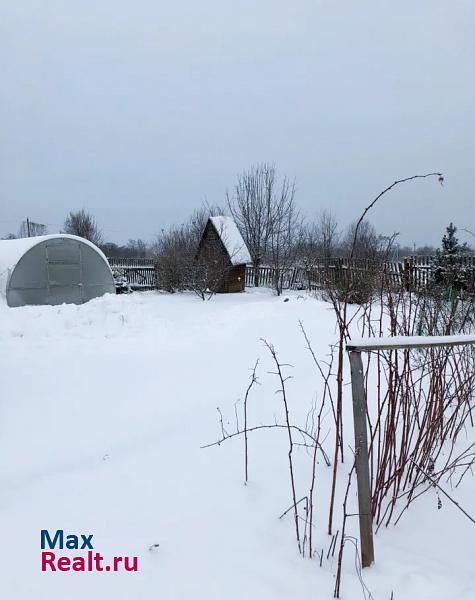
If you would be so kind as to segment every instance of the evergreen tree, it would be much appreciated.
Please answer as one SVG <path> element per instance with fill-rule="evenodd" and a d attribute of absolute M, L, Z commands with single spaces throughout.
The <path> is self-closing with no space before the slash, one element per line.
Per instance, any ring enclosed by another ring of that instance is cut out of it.
<path fill-rule="evenodd" d="M 442 240 L 441 248 L 437 250 L 433 268 L 434 280 L 437 284 L 441 284 L 448 288 L 459 290 L 464 288 L 467 274 L 461 260 L 461 256 L 467 249 L 465 244 L 459 244 L 459 240 L 456 236 L 457 229 L 452 221 L 447 227 Z"/>
<path fill-rule="evenodd" d="M 463 248 L 459 243 L 458 239 L 455 235 L 457 230 L 452 221 L 446 229 L 446 233 L 442 239 L 442 250 L 443 254 L 447 257 L 456 258 L 461 252 Z"/>

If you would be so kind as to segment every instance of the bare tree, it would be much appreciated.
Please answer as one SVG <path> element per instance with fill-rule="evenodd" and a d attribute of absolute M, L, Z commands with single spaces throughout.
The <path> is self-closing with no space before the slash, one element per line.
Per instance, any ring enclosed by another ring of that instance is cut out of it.
<path fill-rule="evenodd" d="M 195 250 L 202 236 L 209 217 L 223 215 L 227 214 L 224 207 L 217 205 L 211 205 L 206 202 L 198 209 L 196 209 L 190 218 L 187 224 L 191 236 L 193 236 L 195 245 Z"/>
<path fill-rule="evenodd" d="M 133 239 L 129 239 L 126 247 L 127 249 L 127 255 L 136 258 L 146 258 L 148 249 L 145 241 L 139 238 L 138 240 Z"/>
<path fill-rule="evenodd" d="M 435 247 L 427 245 L 423 245 L 425 246 L 421 246 L 417 247 L 407 254 L 424 255 L 433 255 L 437 252 L 436 251 Z"/>
<path fill-rule="evenodd" d="M 151 247 L 151 251 L 157 262 L 158 275 L 160 287 L 170 292 L 182 291 L 186 288 L 185 277 L 187 266 L 192 259 L 194 250 L 193 238 L 190 238 L 189 229 L 183 226 L 173 226 L 166 230 L 162 230 Z"/>
<path fill-rule="evenodd" d="M 194 292 L 203 300 L 209 299 L 220 290 L 231 267 L 231 263 L 219 252 L 215 252 L 211 245 L 208 249 L 208 254 L 195 254 L 192 261 L 188 264 L 188 270 L 186 276 L 187 288 Z"/>
<path fill-rule="evenodd" d="M 342 244 L 342 248 L 347 256 L 352 255 L 351 257 L 357 259 L 374 259 L 380 255 L 381 247 L 381 240 L 374 227 L 369 221 L 363 220 L 361 223 L 353 222 L 348 228 Z"/>
<path fill-rule="evenodd" d="M 84 238 L 97 245 L 102 244 L 102 233 L 94 217 L 83 209 L 82 209 L 77 212 L 70 212 L 65 221 L 64 226 L 64 232 Z"/>
<path fill-rule="evenodd" d="M 211 261 L 197 256 L 198 247 L 205 227 L 209 217 L 224 213 L 221 207 L 204 205 L 196 210 L 187 222 L 178 226 L 173 226 L 159 234 L 150 249 L 157 262 L 158 274 L 161 287 L 170 292 L 189 290 L 193 290 L 203 299 L 209 298 L 216 290 L 227 266 L 222 264 L 220 260 Z"/>
<path fill-rule="evenodd" d="M 297 257 L 306 266 L 310 268 L 318 261 L 323 260 L 328 262 L 335 257 L 339 249 L 339 242 L 340 236 L 336 219 L 331 212 L 324 210 L 320 214 L 316 223 L 302 223 L 298 234 L 297 249 Z"/>
<path fill-rule="evenodd" d="M 327 210 L 323 210 L 320 214 L 316 227 L 317 233 L 317 238 L 320 255 L 327 261 L 335 256 L 337 246 L 338 246 L 340 235 L 338 229 L 338 224 L 333 214 Z"/>
<path fill-rule="evenodd" d="M 259 286 L 259 267 L 271 251 L 271 244 L 276 249 L 275 242 L 277 237 L 282 237 L 283 224 L 288 216 L 288 210 L 286 206 L 289 202 L 293 205 L 295 186 L 285 177 L 279 186 L 276 176 L 276 170 L 274 164 L 262 163 L 252 167 L 238 176 L 233 195 L 227 194 L 227 199 L 229 210 L 241 232 L 251 256 L 254 272 L 254 285 Z"/>
<path fill-rule="evenodd" d="M 286 179 L 284 179 L 280 192 L 279 198 L 274 201 L 272 209 L 272 214 L 270 244 L 270 256 L 274 270 L 274 288 L 278 296 L 282 293 L 284 270 L 292 266 L 295 261 L 296 256 L 298 231 L 300 226 L 299 219 L 299 214 L 294 202 L 295 186 Z"/>

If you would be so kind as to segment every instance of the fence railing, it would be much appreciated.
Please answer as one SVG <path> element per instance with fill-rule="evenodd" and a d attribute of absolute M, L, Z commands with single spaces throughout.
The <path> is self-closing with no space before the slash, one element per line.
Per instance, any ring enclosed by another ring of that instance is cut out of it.
<path fill-rule="evenodd" d="M 310 267 L 292 267 L 281 269 L 265 266 L 258 267 L 258 285 L 264 287 L 273 287 L 277 278 L 280 278 L 282 289 L 313 290 L 335 285 L 349 279 L 364 279 L 366 275 L 371 277 L 378 273 L 384 275 L 388 283 L 395 287 L 403 287 L 407 279 L 403 264 L 397 262 L 375 263 L 371 261 L 361 260 L 336 259 L 328 262 L 314 265 Z M 246 270 L 246 286 L 251 287 L 256 284 L 256 269 L 250 265 Z"/>
<path fill-rule="evenodd" d="M 148 258 L 108 258 L 109 263 L 113 271 L 118 269 L 122 273 L 133 290 L 151 290 L 160 288 L 157 276 L 156 260 Z"/>
<path fill-rule="evenodd" d="M 426 289 L 433 282 L 435 256 L 411 256 L 399 261 L 377 261 L 366 259 L 356 259 L 340 258 L 321 260 L 310 266 L 298 266 L 282 268 L 267 266 L 258 266 L 257 281 L 260 287 L 274 287 L 278 278 L 281 289 L 306 290 L 315 290 L 339 284 L 348 279 L 361 281 L 366 278 L 383 277 L 386 284 L 396 289 L 419 291 Z M 121 270 L 132 288 L 137 290 L 156 289 L 160 288 L 157 262 L 151 258 L 108 258 L 111 268 Z M 475 255 L 465 255 L 457 258 L 457 267 L 464 270 L 467 289 L 475 290 Z M 254 287 L 256 279 L 256 267 L 246 266 L 245 287 Z"/>
<path fill-rule="evenodd" d="M 385 284 L 397 289 L 422 291 L 434 282 L 434 270 L 436 256 L 411 256 L 399 261 L 377 261 L 366 259 L 358 259 L 338 258 L 320 261 L 310 267 L 292 267 L 281 269 L 262 265 L 258 269 L 258 286 L 273 286 L 277 277 L 281 277 L 282 289 L 320 289 L 325 287 L 339 284 L 348 279 L 361 281 L 366 278 L 370 279 L 376 277 L 383 278 Z M 457 257 L 457 267 L 463 275 L 466 289 L 475 290 L 475 256 L 471 255 Z M 254 267 L 250 266 L 246 268 L 246 286 L 251 287 L 255 285 L 256 271 Z"/>

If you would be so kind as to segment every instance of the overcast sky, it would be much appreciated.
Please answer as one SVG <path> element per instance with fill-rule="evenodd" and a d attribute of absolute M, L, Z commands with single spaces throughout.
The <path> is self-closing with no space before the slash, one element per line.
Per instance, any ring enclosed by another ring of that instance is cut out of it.
<path fill-rule="evenodd" d="M 397 178 L 439 170 L 447 178 L 443 188 L 434 180 L 407 184 L 386 197 L 370 216 L 381 233 L 400 232 L 400 243 L 437 244 L 448 221 L 475 231 L 475 3 L 471 0 L 328 1 L 308 0 L 0 0 L 0 234 L 17 231 L 23 217 L 48 224 L 50 233 L 59 230 L 68 211 L 84 207 L 96 216 L 107 240 L 123 242 L 130 238 L 151 239 L 165 225 L 182 222 L 203 200 L 220 204 L 240 171 L 259 161 L 275 162 L 279 172 L 297 180 L 297 202 L 308 218 L 314 218 L 322 208 L 331 209 L 343 226 L 355 218 L 380 190 Z"/>

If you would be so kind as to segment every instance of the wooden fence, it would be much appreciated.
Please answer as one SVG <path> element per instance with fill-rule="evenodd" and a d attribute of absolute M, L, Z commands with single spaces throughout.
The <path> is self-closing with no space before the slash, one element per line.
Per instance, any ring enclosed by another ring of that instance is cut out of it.
<path fill-rule="evenodd" d="M 374 276 L 378 273 L 383 274 L 391 285 L 395 287 L 402 287 L 407 279 L 403 264 L 398 262 L 389 262 L 376 265 L 373 261 L 361 260 L 336 259 L 331 261 L 322 262 L 311 267 L 291 267 L 283 269 L 277 269 L 265 266 L 259 267 L 259 286 L 266 287 L 274 287 L 277 276 L 281 278 L 281 284 L 283 289 L 309 290 L 320 289 L 328 286 L 337 285 L 345 280 L 358 278 L 362 280 L 368 277 Z M 246 267 L 246 286 L 251 287 L 255 285 L 255 267 Z"/>
<path fill-rule="evenodd" d="M 435 256 L 412 256 L 399 261 L 387 261 L 383 262 L 364 259 L 354 259 L 340 258 L 321 261 L 309 267 L 293 267 L 277 270 L 273 267 L 263 266 L 259 267 L 259 273 L 258 277 L 259 285 L 265 287 L 274 285 L 276 277 L 281 277 L 282 289 L 320 289 L 328 286 L 337 285 L 348 279 L 361 281 L 373 278 L 383 278 L 386 284 L 395 289 L 403 289 L 415 291 L 426 289 L 433 281 Z M 466 289 L 475 290 L 475 256 L 467 255 L 457 259 L 457 266 L 465 271 Z M 255 285 L 255 268 L 251 266 L 246 268 L 246 286 L 251 287 Z"/>
<path fill-rule="evenodd" d="M 259 266 L 258 271 L 258 284 L 262 287 L 274 287 L 276 278 L 280 279 L 282 289 L 307 290 L 321 289 L 329 285 L 337 285 L 348 278 L 362 281 L 368 278 L 383 277 L 386 283 L 395 289 L 403 289 L 416 291 L 426 289 L 432 281 L 435 256 L 411 256 L 398 261 L 377 262 L 365 259 L 353 259 L 341 258 L 319 261 L 310 267 L 297 266 L 280 269 L 268 266 Z M 108 258 L 112 269 L 120 269 L 134 290 L 160 289 L 157 265 L 156 260 L 149 258 Z M 467 289 L 475 290 L 475 256 L 467 255 L 458 258 L 458 265 L 466 270 Z M 253 287 L 255 283 L 255 268 L 249 265 L 246 269 L 246 287 Z"/>
<path fill-rule="evenodd" d="M 159 286 L 157 275 L 156 260 L 148 258 L 108 258 L 109 263 L 113 271 L 118 270 L 125 276 L 130 286 L 134 290 L 150 290 L 157 289 Z"/>

